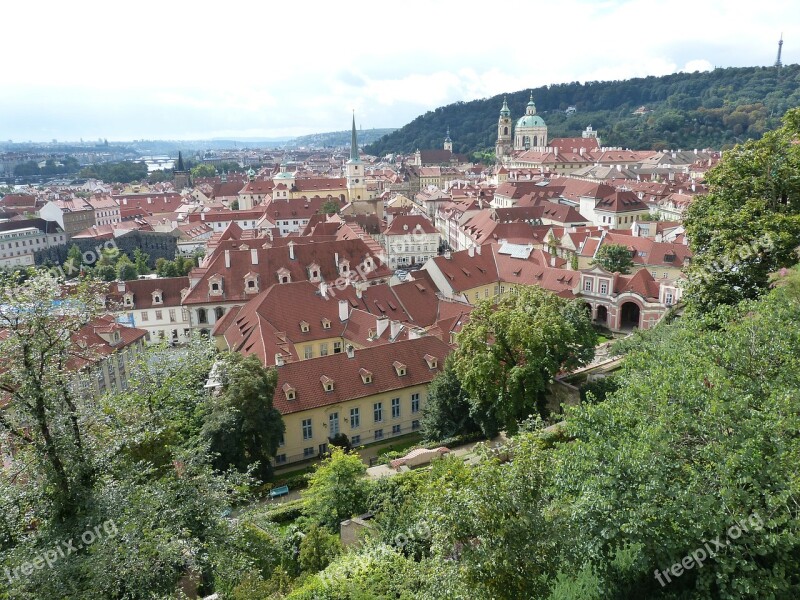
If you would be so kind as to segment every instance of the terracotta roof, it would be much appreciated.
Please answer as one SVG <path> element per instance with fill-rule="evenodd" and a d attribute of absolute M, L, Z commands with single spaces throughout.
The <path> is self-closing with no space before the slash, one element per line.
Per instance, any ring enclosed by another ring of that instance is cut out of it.
<path fill-rule="evenodd" d="M 344 352 L 323 357 L 286 364 L 277 369 L 278 377 L 273 405 L 283 414 L 294 413 L 365 397 L 422 384 L 428 384 L 443 367 L 445 358 L 450 351 L 449 346 L 434 336 L 425 336 L 418 338 L 356 350 L 351 358 Z M 320 381 L 323 376 L 333 380 L 333 391 L 325 392 Z M 364 383 L 360 373 L 363 368 L 372 373 L 371 383 Z M 430 368 L 425 358 L 426 354 L 436 357 L 438 364 L 436 368 Z M 287 384 L 295 393 L 295 400 L 288 400 L 283 389 Z M 393 362 L 399 362 L 406 366 L 405 375 L 398 375 Z"/>
<path fill-rule="evenodd" d="M 426 217 L 419 215 L 399 215 L 394 217 L 389 227 L 384 232 L 385 235 L 404 235 L 418 231 L 428 234 L 435 234 L 439 232 L 430 221 Z"/>
<path fill-rule="evenodd" d="M 67 363 L 67 369 L 76 371 L 138 341 L 148 335 L 146 330 L 119 325 L 111 314 L 99 317 L 76 332 L 71 337 L 73 348 L 70 358 Z M 103 338 L 103 334 L 111 338 L 115 332 L 119 334 L 119 341 L 115 343 Z"/>
<path fill-rule="evenodd" d="M 189 277 L 180 277 L 140 279 L 112 282 L 108 284 L 107 299 L 117 305 L 113 310 L 124 310 L 125 308 L 142 309 L 180 307 L 182 298 L 182 292 L 189 289 Z M 128 307 L 124 306 L 124 296 L 129 293 L 133 294 L 133 305 Z M 159 291 L 160 303 L 154 303 L 154 295 L 155 291 Z"/>

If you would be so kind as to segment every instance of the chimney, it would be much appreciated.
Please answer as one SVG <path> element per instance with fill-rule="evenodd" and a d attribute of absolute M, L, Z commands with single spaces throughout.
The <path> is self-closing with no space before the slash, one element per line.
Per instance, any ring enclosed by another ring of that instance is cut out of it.
<path fill-rule="evenodd" d="M 327 284 L 323 281 L 322 283 L 321 281 L 319 288 L 321 297 L 324 299 L 327 299 Z"/>
<path fill-rule="evenodd" d="M 338 304 L 339 310 L 339 317 L 342 322 L 348 321 L 349 311 L 348 302 L 345 300 L 339 300 Z"/>
<path fill-rule="evenodd" d="M 481 254 L 481 246 L 479 245 L 478 244 L 475 248 L 475 252 L 479 257 Z"/>
<path fill-rule="evenodd" d="M 362 297 L 363 291 L 360 285 L 355 285 L 356 297 L 359 299 L 363 298 Z"/>
<path fill-rule="evenodd" d="M 451 258 L 451 252 L 450 250 L 446 250 L 444 253 L 444 256 L 446 260 L 450 260 Z"/>
<path fill-rule="evenodd" d="M 289 241 L 288 245 L 289 251 L 289 256 L 291 260 L 295 260 L 294 247 L 294 242 Z"/>
<path fill-rule="evenodd" d="M 470 257 L 474 257 L 475 253 L 475 248 L 474 246 L 470 246 L 468 249 L 468 256 Z"/>
<path fill-rule="evenodd" d="M 558 147 L 553 147 L 553 152 L 555 157 L 559 156 L 558 155 Z"/>
<path fill-rule="evenodd" d="M 284 365 L 284 359 L 282 354 L 280 353 L 276 353 L 275 356 L 275 365 L 276 367 L 280 367 Z"/>
<path fill-rule="evenodd" d="M 423 336 L 425 331 L 419 328 L 412 328 L 411 330 L 410 328 L 408 335 L 409 339 L 417 339 Z"/>
<path fill-rule="evenodd" d="M 334 257 L 335 261 L 335 265 L 338 272 L 339 266 L 339 256 L 338 252 L 335 252 Z"/>
<path fill-rule="evenodd" d="M 398 336 L 402 329 L 402 325 L 399 321 L 393 320 L 390 323 L 390 339 L 394 340 Z"/>
<path fill-rule="evenodd" d="M 579 149 L 579 154 L 581 157 L 584 156 L 585 150 L 584 146 Z"/>
<path fill-rule="evenodd" d="M 346 348 L 346 352 L 348 359 L 350 359 L 354 358 L 354 347 L 350 344 L 348 344 Z"/>
<path fill-rule="evenodd" d="M 380 337 L 384 333 L 386 329 L 389 324 L 389 321 L 387 317 L 378 317 L 376 320 L 376 326 L 377 336 Z"/>
<path fill-rule="evenodd" d="M 556 267 L 556 257 L 555 255 L 551 255 L 550 260 L 550 266 L 554 268 Z"/>
<path fill-rule="evenodd" d="M 117 284 L 117 291 L 120 293 L 124 293 L 126 288 L 126 284 L 122 281 L 118 281 Z"/>
<path fill-rule="evenodd" d="M 230 250 L 225 249 L 224 253 L 225 261 L 225 268 L 230 270 L 231 266 L 230 255 Z"/>
<path fill-rule="evenodd" d="M 250 252 L 251 252 L 251 264 L 254 265 L 258 265 L 258 252 L 257 248 L 252 248 Z"/>

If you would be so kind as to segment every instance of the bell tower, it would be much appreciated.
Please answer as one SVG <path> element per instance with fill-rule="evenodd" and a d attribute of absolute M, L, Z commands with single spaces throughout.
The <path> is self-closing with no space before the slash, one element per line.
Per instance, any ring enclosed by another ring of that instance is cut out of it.
<path fill-rule="evenodd" d="M 452 153 L 452 141 L 450 137 L 449 131 L 449 127 L 448 125 L 446 137 L 444 141 L 443 149 Z"/>
<path fill-rule="evenodd" d="M 355 119 L 353 113 L 351 140 L 350 158 L 345 164 L 346 183 L 350 202 L 354 204 L 368 200 L 367 194 L 367 190 L 364 178 L 364 166 L 360 158 L 358 149 Z"/>
<path fill-rule="evenodd" d="M 498 124 L 498 133 L 495 150 L 496 158 L 499 164 L 503 158 L 510 155 L 513 147 L 512 142 L 512 125 L 511 114 L 505 98 L 501 109 Z"/>

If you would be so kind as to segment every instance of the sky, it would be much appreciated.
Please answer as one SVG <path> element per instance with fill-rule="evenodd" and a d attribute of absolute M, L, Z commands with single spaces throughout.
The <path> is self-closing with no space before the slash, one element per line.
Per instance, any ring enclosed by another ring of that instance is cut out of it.
<path fill-rule="evenodd" d="M 738 0 L 605 1 L 577 0 L 504 0 L 500 2 L 459 2 L 435 0 L 393 2 L 306 0 L 279 3 L 235 0 L 211 4 L 181 0 L 121 2 L 43 0 L 6 3 L 0 37 L 4 60 L 0 69 L 0 140 L 30 141 L 247 138 L 285 137 L 348 129 L 353 109 L 359 128 L 399 127 L 437 106 L 561 82 L 608 80 L 737 66 L 773 65 L 779 37 L 784 34 L 783 64 L 800 62 L 800 4 L 795 0 L 761 0 L 755 3 Z"/>

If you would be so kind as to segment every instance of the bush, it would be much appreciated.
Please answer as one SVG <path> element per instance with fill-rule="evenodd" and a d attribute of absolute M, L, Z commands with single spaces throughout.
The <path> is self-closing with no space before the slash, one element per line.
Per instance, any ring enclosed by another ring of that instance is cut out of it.
<path fill-rule="evenodd" d="M 301 499 L 295 500 L 280 504 L 266 512 L 266 516 L 274 523 L 285 523 L 293 521 L 301 516 L 305 502 Z"/>

